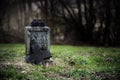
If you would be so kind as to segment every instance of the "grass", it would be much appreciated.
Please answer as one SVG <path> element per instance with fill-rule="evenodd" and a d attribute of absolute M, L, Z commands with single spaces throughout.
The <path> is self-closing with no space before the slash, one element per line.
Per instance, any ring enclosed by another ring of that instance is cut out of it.
<path fill-rule="evenodd" d="M 54 60 L 53 65 L 50 65 L 47 67 L 46 68 L 40 65 L 29 64 L 25 63 L 24 59 L 25 55 L 25 48 L 24 44 L 0 44 L 0 80 L 119 80 L 120 78 L 120 48 L 109 48 L 97 47 L 79 46 L 61 45 L 52 45 L 51 48 L 51 52 L 53 60 Z"/>

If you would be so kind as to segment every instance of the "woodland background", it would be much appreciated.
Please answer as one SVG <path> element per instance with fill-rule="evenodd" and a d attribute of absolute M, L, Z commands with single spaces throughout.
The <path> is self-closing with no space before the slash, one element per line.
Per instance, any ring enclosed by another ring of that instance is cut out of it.
<path fill-rule="evenodd" d="M 84 44 L 96 45 L 105 46 L 119 46 L 120 44 L 120 4 L 119 6 L 120 0 L 0 0 L 0 42 L 3 43 L 14 43 L 19 42 L 23 43 L 24 41 L 24 30 L 25 26 L 30 25 L 30 22 L 34 19 L 43 19 L 47 26 L 51 27 L 51 41 L 52 43 L 63 44 L 75 44 L 73 45 Z"/>

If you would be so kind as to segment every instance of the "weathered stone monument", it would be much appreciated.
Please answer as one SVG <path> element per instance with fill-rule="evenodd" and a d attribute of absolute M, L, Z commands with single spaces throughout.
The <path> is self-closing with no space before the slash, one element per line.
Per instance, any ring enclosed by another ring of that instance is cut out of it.
<path fill-rule="evenodd" d="M 50 59 L 51 58 L 50 49 L 50 28 L 46 26 L 45 25 L 43 21 L 41 20 L 34 20 L 32 21 L 30 26 L 26 26 L 25 29 L 25 33 L 26 49 L 26 56 L 25 58 L 26 62 L 31 63 L 39 64 L 45 61 Z"/>

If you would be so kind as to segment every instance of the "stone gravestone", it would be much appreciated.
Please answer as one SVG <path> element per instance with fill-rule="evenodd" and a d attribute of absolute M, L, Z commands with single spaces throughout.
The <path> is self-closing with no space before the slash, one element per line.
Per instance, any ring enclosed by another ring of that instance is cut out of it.
<path fill-rule="evenodd" d="M 45 61 L 50 59 L 51 58 L 50 49 L 50 28 L 46 26 L 45 25 L 42 20 L 33 20 L 30 26 L 26 26 L 25 28 L 25 32 L 26 46 L 26 58 L 25 56 L 26 62 L 31 63 L 39 64 Z"/>

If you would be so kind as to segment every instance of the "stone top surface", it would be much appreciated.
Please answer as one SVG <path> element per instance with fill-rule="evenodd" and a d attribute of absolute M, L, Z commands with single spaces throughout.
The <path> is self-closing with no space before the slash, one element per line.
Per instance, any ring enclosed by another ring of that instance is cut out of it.
<path fill-rule="evenodd" d="M 35 26 L 37 27 L 27 26 L 25 28 L 30 31 L 49 31 L 50 29 L 50 28 L 46 26 L 45 27 L 41 27 L 37 26 L 39 27 Z"/>

